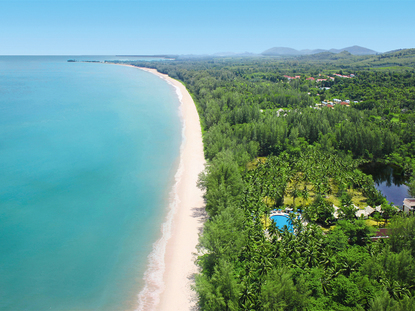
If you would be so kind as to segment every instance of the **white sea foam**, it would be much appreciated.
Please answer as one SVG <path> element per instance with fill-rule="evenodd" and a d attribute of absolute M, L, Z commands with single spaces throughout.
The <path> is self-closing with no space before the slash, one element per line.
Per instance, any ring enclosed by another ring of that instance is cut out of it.
<path fill-rule="evenodd" d="M 138 297 L 138 306 L 137 311 L 146 311 L 155 310 L 160 300 L 160 294 L 164 291 L 165 285 L 163 280 L 163 276 L 165 271 L 165 261 L 164 261 L 167 244 L 171 237 L 171 233 L 174 215 L 179 204 L 180 204 L 180 200 L 177 191 L 184 170 L 184 166 L 182 154 L 185 142 L 185 121 L 183 117 L 183 104 L 182 100 L 183 96 L 179 88 L 165 78 L 160 76 L 164 80 L 166 81 L 176 89 L 176 93 L 181 103 L 179 109 L 179 114 L 182 121 L 182 140 L 180 150 L 180 157 L 178 169 L 174 177 L 175 181 L 169 196 L 169 202 L 168 213 L 164 222 L 161 227 L 161 238 L 154 243 L 152 251 L 148 257 L 148 263 L 146 271 L 144 275 L 145 286 L 139 294 Z"/>

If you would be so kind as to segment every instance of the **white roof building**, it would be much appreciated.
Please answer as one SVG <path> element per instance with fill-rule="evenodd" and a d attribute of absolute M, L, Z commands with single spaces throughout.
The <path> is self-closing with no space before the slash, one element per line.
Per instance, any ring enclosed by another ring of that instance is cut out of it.
<path fill-rule="evenodd" d="M 405 198 L 403 202 L 403 211 L 407 213 L 414 213 L 415 207 L 415 198 Z"/>

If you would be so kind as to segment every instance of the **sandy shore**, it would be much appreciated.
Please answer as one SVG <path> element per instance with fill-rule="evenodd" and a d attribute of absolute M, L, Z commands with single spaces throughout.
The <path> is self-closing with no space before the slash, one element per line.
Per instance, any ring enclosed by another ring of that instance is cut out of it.
<path fill-rule="evenodd" d="M 177 203 L 175 207 L 171 225 L 167 234 L 168 239 L 164 254 L 164 272 L 162 276 L 163 284 L 160 289 L 161 295 L 154 295 L 147 302 L 145 307 L 139 305 L 139 310 L 182 311 L 193 310 L 196 304 L 196 297 L 195 292 L 191 290 L 191 286 L 194 282 L 194 275 L 198 270 L 195 261 L 196 246 L 198 242 L 198 235 L 203 225 L 205 217 L 203 195 L 202 191 L 196 187 L 198 175 L 204 168 L 205 158 L 204 160 L 202 137 L 198 114 L 192 98 L 184 86 L 180 82 L 160 73 L 153 69 L 139 68 L 157 75 L 176 87 L 181 98 L 181 108 L 184 125 L 184 140 L 181 151 L 179 170 L 181 171 L 175 186 L 176 198 Z M 152 295 L 149 291 L 147 295 Z"/>

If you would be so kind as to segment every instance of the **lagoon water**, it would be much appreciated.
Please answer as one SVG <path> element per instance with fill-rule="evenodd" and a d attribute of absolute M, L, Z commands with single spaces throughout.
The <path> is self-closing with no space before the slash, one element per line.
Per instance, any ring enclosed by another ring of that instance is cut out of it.
<path fill-rule="evenodd" d="M 0 310 L 127 310 L 136 303 L 138 293 L 144 284 L 142 280 L 153 243 L 159 238 L 161 225 L 167 213 L 169 195 L 178 163 L 182 126 L 179 114 L 179 101 L 173 87 L 154 75 L 134 68 L 106 64 L 65 62 L 72 57 L 0 57 Z"/>
<path fill-rule="evenodd" d="M 408 192 L 409 188 L 405 183 L 409 181 L 407 177 L 403 174 L 402 169 L 396 168 L 398 167 L 393 168 L 392 166 L 379 163 L 373 163 L 360 167 L 364 173 L 372 175 L 375 183 L 375 187 L 380 190 L 389 202 L 399 207 L 402 207 L 404 198 L 410 197 Z"/>

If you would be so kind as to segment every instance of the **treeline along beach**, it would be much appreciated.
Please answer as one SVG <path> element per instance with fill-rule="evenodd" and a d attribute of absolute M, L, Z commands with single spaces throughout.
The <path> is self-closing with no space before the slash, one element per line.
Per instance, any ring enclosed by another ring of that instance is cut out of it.
<path fill-rule="evenodd" d="M 410 194 L 414 195 L 415 143 L 415 49 L 374 56 L 353 56 L 346 52 L 334 55 L 330 53 L 288 58 L 236 58 L 182 59 L 166 62 L 128 62 L 136 66 L 153 68 L 183 82 L 195 101 L 201 119 L 205 157 L 208 163 L 198 182 L 200 188 L 205 190 L 206 209 L 208 216 L 199 240 L 197 263 L 200 269 L 195 282 L 199 307 L 205 310 L 415 310 L 415 246 L 413 238 L 415 231 L 415 218 L 397 208 L 403 202 L 388 202 L 376 187 L 372 177 L 361 170 L 362 166 L 372 163 L 380 163 L 394 167 L 394 171 L 404 177 Z M 282 214 L 289 218 L 290 226 L 276 226 L 270 215 Z"/>

